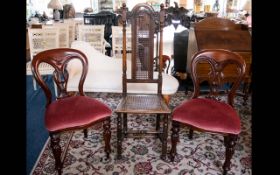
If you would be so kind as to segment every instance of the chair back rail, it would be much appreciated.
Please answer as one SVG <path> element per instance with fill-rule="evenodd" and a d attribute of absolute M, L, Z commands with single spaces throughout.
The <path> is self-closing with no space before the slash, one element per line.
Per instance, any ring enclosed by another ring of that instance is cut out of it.
<path fill-rule="evenodd" d="M 67 69 L 67 63 L 73 59 L 77 59 L 81 61 L 83 67 L 81 77 L 79 83 L 79 94 L 81 95 L 85 95 L 83 91 L 83 86 L 88 70 L 88 61 L 86 57 L 82 52 L 75 49 L 65 48 L 59 48 L 57 49 L 49 50 L 41 52 L 36 55 L 32 61 L 32 71 L 35 78 L 44 91 L 46 95 L 47 99 L 47 105 L 51 104 L 52 96 L 51 91 L 47 85 L 44 81 L 40 73 L 39 69 L 39 65 L 42 63 L 46 63 L 52 66 L 54 69 L 53 76 L 54 74 L 54 80 L 57 86 L 59 91 L 58 90 L 59 93 L 57 98 L 62 98 L 68 96 L 66 86 L 67 88 L 68 77 L 69 75 Z"/>
<path fill-rule="evenodd" d="M 161 94 L 162 84 L 162 30 L 164 22 L 164 11 L 162 10 L 159 16 L 156 14 L 152 7 L 144 3 L 140 3 L 134 7 L 129 15 L 127 15 L 127 11 L 124 5 L 122 13 L 123 35 L 123 48 L 127 48 L 127 30 L 126 23 L 129 19 L 131 22 L 131 34 L 132 50 L 131 67 L 132 67 L 130 80 L 127 77 L 126 49 L 123 52 L 123 94 L 126 95 L 127 91 L 127 83 L 158 83 L 158 93 Z M 160 28 L 159 53 L 159 71 L 158 77 L 154 77 L 154 43 L 155 33 L 157 30 L 156 25 L 160 25 L 159 30 Z"/>
<path fill-rule="evenodd" d="M 196 53 L 193 57 L 191 65 L 191 73 L 194 84 L 194 92 L 192 98 L 197 98 L 200 93 L 200 86 L 201 80 L 200 73 L 197 68 L 201 63 L 206 64 L 210 67 L 208 70 L 208 78 L 207 80 L 209 84 L 210 88 L 210 92 L 209 97 L 215 97 L 223 87 L 223 84 L 227 82 L 232 82 L 231 87 L 228 91 L 228 104 L 233 105 L 233 101 L 236 91 L 243 80 L 245 76 L 246 64 L 243 58 L 239 54 L 232 52 L 228 50 L 220 49 L 206 49 Z M 229 67 L 233 70 L 235 70 L 235 76 L 233 77 L 226 72 Z"/>

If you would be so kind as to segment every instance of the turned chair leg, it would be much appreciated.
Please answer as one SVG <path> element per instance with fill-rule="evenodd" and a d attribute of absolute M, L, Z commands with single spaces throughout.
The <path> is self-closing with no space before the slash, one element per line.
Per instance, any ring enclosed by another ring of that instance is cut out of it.
<path fill-rule="evenodd" d="M 243 97 L 243 104 L 244 106 L 247 105 L 247 102 L 251 87 L 251 84 L 249 83 L 245 83 L 244 85 L 243 92 L 244 96 Z"/>
<path fill-rule="evenodd" d="M 117 116 L 117 159 L 121 159 L 122 158 L 121 154 L 122 150 L 122 128 L 121 117 L 121 113 L 118 113 Z"/>
<path fill-rule="evenodd" d="M 50 135 L 51 144 L 50 144 L 55 160 L 55 168 L 57 171 L 59 175 L 63 174 L 62 173 L 62 169 L 61 154 L 61 148 L 59 144 L 60 140 L 60 138 L 59 134 L 50 133 L 49 135 Z"/>
<path fill-rule="evenodd" d="M 162 153 L 161 158 L 162 160 L 166 160 L 167 150 L 167 146 L 168 130 L 168 115 L 166 114 L 164 114 L 163 128 L 162 141 Z"/>
<path fill-rule="evenodd" d="M 234 135 L 230 134 L 229 135 L 224 137 L 224 143 L 226 148 L 225 157 L 225 161 L 223 167 L 223 175 L 226 175 L 227 173 L 230 169 L 230 165 L 231 161 L 230 163 L 232 157 L 234 153 L 234 148 L 236 144 L 238 137 L 238 135 Z"/>
<path fill-rule="evenodd" d="M 156 119 L 156 130 L 159 131 L 160 127 L 160 114 L 157 114 Z"/>
<path fill-rule="evenodd" d="M 127 137 L 127 113 L 124 113 L 123 116 L 123 129 L 124 137 Z"/>
<path fill-rule="evenodd" d="M 176 121 L 172 121 L 172 126 L 171 143 L 172 145 L 170 153 L 170 157 L 172 162 L 173 162 L 175 157 L 177 153 L 176 149 L 177 143 L 179 140 L 179 129 L 180 131 L 179 123 Z"/>
<path fill-rule="evenodd" d="M 88 133 L 87 129 L 85 129 L 83 130 L 84 134 L 84 138 L 88 138 Z"/>
<path fill-rule="evenodd" d="M 193 139 L 193 129 L 191 127 L 189 130 L 189 139 Z"/>
<path fill-rule="evenodd" d="M 156 117 L 156 131 L 159 132 L 160 130 L 160 114 L 157 114 Z M 156 134 L 157 137 L 162 141 L 162 137 L 160 133 Z"/>
<path fill-rule="evenodd" d="M 109 156 L 111 152 L 110 140 L 111 138 L 111 124 L 110 117 L 104 121 L 103 124 L 103 136 L 105 143 L 105 148 L 104 150 L 106 154 L 106 158 L 109 159 Z"/>

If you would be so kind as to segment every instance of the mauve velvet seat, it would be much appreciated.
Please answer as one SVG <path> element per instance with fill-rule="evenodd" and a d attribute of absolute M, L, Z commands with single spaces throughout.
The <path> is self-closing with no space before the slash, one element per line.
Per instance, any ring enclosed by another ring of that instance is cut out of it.
<path fill-rule="evenodd" d="M 223 102 L 216 101 L 211 99 L 206 99 L 196 98 L 198 99 L 193 99 L 189 101 L 185 101 L 180 105 L 175 108 L 173 112 L 173 121 L 177 121 L 181 123 L 190 125 L 197 128 L 201 128 L 210 132 L 219 132 L 231 134 L 239 134 L 241 130 L 240 119 L 236 111 L 229 105 Z"/>
<path fill-rule="evenodd" d="M 111 115 L 113 111 L 109 107 L 97 100 L 89 97 L 83 96 L 75 96 L 61 99 L 52 103 L 46 108 L 45 119 L 45 125 L 48 130 L 53 132 L 54 131 L 62 130 L 66 128 L 79 127 L 99 120 Z"/>

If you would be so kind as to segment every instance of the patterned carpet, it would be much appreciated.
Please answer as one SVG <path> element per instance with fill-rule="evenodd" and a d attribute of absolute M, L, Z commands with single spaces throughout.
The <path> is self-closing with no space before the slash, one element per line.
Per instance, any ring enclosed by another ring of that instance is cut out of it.
<path fill-rule="evenodd" d="M 84 139 L 82 130 L 71 133 L 65 133 L 61 135 L 61 146 L 64 148 L 69 142 L 69 147 L 65 159 L 63 173 L 68 175 L 77 174 L 110 174 L 114 175 L 147 174 L 152 175 L 175 174 L 181 175 L 185 174 L 196 175 L 217 175 L 222 174 L 222 165 L 225 159 L 225 149 L 222 136 L 207 133 L 195 132 L 192 140 L 188 140 L 188 128 L 181 126 L 180 135 L 180 141 L 177 146 L 177 150 L 178 154 L 174 163 L 162 161 L 160 158 L 161 146 L 161 142 L 153 136 L 140 138 L 125 138 L 122 143 L 124 160 L 116 160 L 116 115 L 114 114 L 112 118 L 112 136 L 111 140 L 112 152 L 109 160 L 105 160 L 104 145 L 102 137 L 102 124 L 97 124 L 89 129 L 89 135 L 87 139 Z M 242 105 L 243 100 L 240 96 L 236 98 L 235 106 L 240 115 L 242 123 L 242 130 L 232 159 L 231 170 L 228 175 L 252 174 L 251 165 L 251 98 L 249 98 L 249 103 L 246 107 Z M 49 139 L 46 145 L 33 169 L 33 174 L 55 174 L 54 167 L 54 159 L 49 147 Z M 128 117 L 128 127 L 134 129 L 155 127 L 155 117 L 149 116 L 142 116 L 138 115 L 133 117 Z M 121 97 L 121 94 L 99 93 L 88 94 L 102 101 L 107 104 L 113 109 L 115 109 Z M 171 104 L 172 109 L 177 105 L 190 96 L 190 94 L 186 95 L 182 92 L 178 92 L 172 97 Z M 169 131 L 168 144 L 168 151 L 170 150 L 171 144 Z"/>

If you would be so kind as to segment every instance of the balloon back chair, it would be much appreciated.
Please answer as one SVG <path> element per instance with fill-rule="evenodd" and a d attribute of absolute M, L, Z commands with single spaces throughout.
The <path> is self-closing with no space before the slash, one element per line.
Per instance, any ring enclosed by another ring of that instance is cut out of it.
<path fill-rule="evenodd" d="M 164 15 L 163 4 L 162 4 L 159 18 L 157 18 L 153 9 L 149 4 L 139 3 L 132 10 L 130 18 L 131 20 L 131 30 L 132 47 L 131 70 L 127 70 L 126 49 L 123 49 L 123 90 L 123 96 L 115 111 L 118 114 L 117 119 L 117 158 L 120 159 L 122 150 L 122 139 L 128 135 L 126 134 L 156 134 L 162 142 L 162 151 L 161 158 L 166 159 L 167 149 L 168 119 L 168 116 L 171 112 L 162 95 L 162 31 L 164 19 Z M 139 131 L 133 130 L 127 128 L 127 117 L 129 113 L 131 117 L 135 114 L 147 114 L 156 116 L 156 129 L 151 131 L 143 130 Z M 127 93 L 127 88 L 129 83 L 141 83 L 154 84 L 158 87 L 154 94 L 137 94 Z M 158 72 L 154 72 L 154 64 L 153 66 L 154 58 L 154 48 L 153 50 L 156 22 L 156 21 L 160 19 L 160 31 L 160 47 L 159 52 L 160 64 Z M 126 25 L 127 17 L 125 4 L 123 4 L 122 10 L 123 32 L 123 48 L 126 48 Z M 164 116 L 163 119 L 162 129 L 160 129 L 160 115 Z"/>
<path fill-rule="evenodd" d="M 111 133 L 110 128 L 110 117 L 112 113 L 111 109 L 106 105 L 95 99 L 86 96 L 83 90 L 83 86 L 88 70 L 88 61 L 86 56 L 81 52 L 77 50 L 68 48 L 59 48 L 57 49 L 53 49 L 40 52 L 32 59 L 32 71 L 36 81 L 42 88 L 46 96 L 45 126 L 49 133 L 51 144 L 50 144 L 55 160 L 55 168 L 58 172 L 58 174 L 62 174 L 63 159 L 61 161 L 61 148 L 59 144 L 60 140 L 59 135 L 62 132 L 77 129 L 83 129 L 84 136 L 87 137 L 87 128 L 92 125 L 98 122 L 103 122 L 103 135 L 105 143 L 105 148 L 106 158 L 108 158 L 111 151 L 110 144 Z M 81 61 L 83 68 L 79 83 L 79 92 L 75 95 L 67 92 L 67 86 L 68 76 L 67 65 L 69 61 L 74 59 L 77 59 Z M 54 68 L 53 77 L 58 89 L 58 95 L 56 99 L 52 101 L 52 94 L 49 88 L 43 79 L 40 73 L 39 67 L 41 63 L 46 63 L 50 65 Z"/>
<path fill-rule="evenodd" d="M 244 78 L 246 65 L 244 59 L 239 55 L 228 50 L 216 49 L 208 49 L 196 53 L 192 58 L 191 67 L 191 74 L 194 85 L 194 92 L 192 98 L 183 102 L 174 109 L 172 116 L 172 132 L 171 136 L 172 146 L 170 154 L 173 162 L 176 154 L 176 146 L 179 139 L 179 125 L 182 124 L 190 127 L 189 138 L 192 139 L 193 134 L 193 130 L 203 131 L 213 133 L 218 133 L 224 135 L 224 144 L 226 148 L 225 155 L 225 161 L 223 165 L 223 173 L 226 174 L 230 169 L 230 161 L 233 155 L 238 136 L 241 131 L 241 123 L 238 114 L 233 107 L 233 104 L 236 91 L 239 87 L 240 83 Z M 210 88 L 209 94 L 204 97 L 199 96 L 200 92 L 200 83 L 204 80 L 197 74 L 199 67 L 209 65 L 209 76 L 207 80 Z M 236 72 L 235 76 L 227 77 L 227 69 L 235 68 Z M 231 87 L 225 90 L 223 84 L 228 82 L 232 82 Z M 227 100 L 220 100 L 223 98 L 219 95 L 225 95 L 225 91 L 227 94 Z"/>

